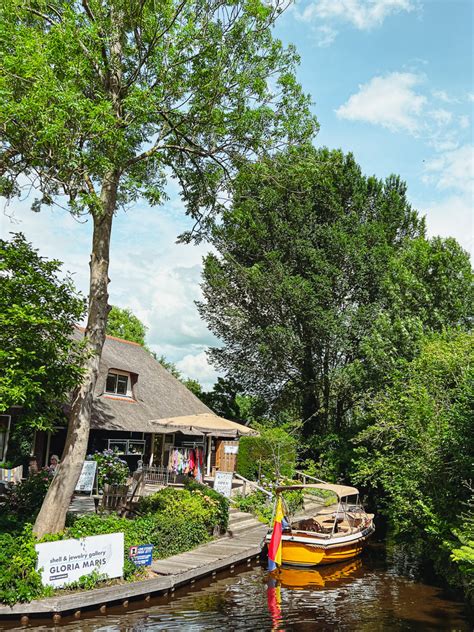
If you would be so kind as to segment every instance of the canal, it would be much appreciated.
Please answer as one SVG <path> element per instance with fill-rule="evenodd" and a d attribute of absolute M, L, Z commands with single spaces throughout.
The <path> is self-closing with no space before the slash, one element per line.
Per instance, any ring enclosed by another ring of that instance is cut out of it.
<path fill-rule="evenodd" d="M 32 621 L 28 630 L 58 630 L 84 632 L 142 632 L 167 631 L 198 632 L 226 630 L 247 631 L 349 631 L 353 632 L 406 631 L 467 631 L 472 629 L 472 620 L 460 597 L 449 594 L 435 583 L 421 578 L 417 569 L 398 551 L 387 552 L 383 545 L 375 543 L 366 549 L 363 557 L 344 564 L 322 567 L 318 570 L 299 571 L 283 568 L 275 579 L 270 578 L 262 566 L 240 567 L 233 573 L 201 581 L 190 587 L 183 587 L 170 596 L 153 599 L 149 602 L 131 603 L 128 609 L 119 606 L 109 608 L 105 614 L 92 613 L 78 620 L 64 618 L 56 627 L 49 621 Z M 0 622 L 0 628 L 19 629 L 18 624 Z"/>

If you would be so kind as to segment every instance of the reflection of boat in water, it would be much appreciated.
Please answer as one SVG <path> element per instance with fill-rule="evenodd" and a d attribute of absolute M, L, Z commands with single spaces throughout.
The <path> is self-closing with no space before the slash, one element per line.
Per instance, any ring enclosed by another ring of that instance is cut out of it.
<path fill-rule="evenodd" d="M 336 583 L 338 584 L 354 575 L 362 566 L 362 561 L 359 559 L 354 559 L 349 562 L 319 567 L 318 570 L 314 569 L 303 569 L 292 567 L 281 567 L 276 570 L 272 574 L 280 585 L 285 588 L 292 589 L 296 589 L 320 588 Z"/>
<path fill-rule="evenodd" d="M 285 519 L 281 539 L 281 564 L 302 567 L 310 567 L 341 562 L 355 557 L 360 554 L 368 538 L 374 531 L 373 514 L 367 514 L 359 501 L 359 492 L 357 488 L 327 483 L 312 484 L 284 486 L 277 488 L 277 495 L 287 490 L 309 490 L 313 489 L 329 491 L 336 495 L 338 500 L 337 506 L 329 507 L 324 507 L 312 517 L 298 520 L 290 523 Z M 267 543 L 271 538 L 271 531 L 267 536 Z"/>

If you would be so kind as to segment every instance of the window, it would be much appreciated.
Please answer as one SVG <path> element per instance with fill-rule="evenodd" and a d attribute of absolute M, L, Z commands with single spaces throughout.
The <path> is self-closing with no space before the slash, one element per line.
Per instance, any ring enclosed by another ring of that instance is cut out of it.
<path fill-rule="evenodd" d="M 106 384 L 106 392 L 124 396 L 131 395 L 131 392 L 129 392 L 129 376 L 126 374 L 122 374 L 114 372 L 109 372 L 107 377 Z"/>
<path fill-rule="evenodd" d="M 134 455 L 143 456 L 145 449 L 145 440 L 120 440 L 108 439 L 108 445 L 109 449 L 115 450 L 118 454 L 127 455 Z"/>

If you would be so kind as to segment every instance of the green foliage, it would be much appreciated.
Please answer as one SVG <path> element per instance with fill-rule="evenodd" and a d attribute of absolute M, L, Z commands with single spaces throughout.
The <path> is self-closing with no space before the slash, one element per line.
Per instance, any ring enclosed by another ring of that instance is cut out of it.
<path fill-rule="evenodd" d="M 24 407 L 23 423 L 29 428 L 50 429 L 69 393 L 81 379 L 81 359 L 78 346 L 71 336 L 74 323 L 80 320 L 86 307 L 83 300 L 77 293 L 69 277 L 62 278 L 60 261 L 43 259 L 25 239 L 22 234 L 15 234 L 10 241 L 0 240 L 0 371 L 2 378 L 0 385 L 0 411 L 15 405 Z"/>
<path fill-rule="evenodd" d="M 122 485 L 126 483 L 130 473 L 127 462 L 120 458 L 116 451 L 110 449 L 106 449 L 101 453 L 97 452 L 87 457 L 97 462 L 98 487 L 102 490 L 105 484 L 118 485 Z"/>
<path fill-rule="evenodd" d="M 107 334 L 113 336 L 137 343 L 145 347 L 145 339 L 147 328 L 132 312 L 130 309 L 123 309 L 116 306 L 112 306 L 108 316 L 106 331 Z"/>
<path fill-rule="evenodd" d="M 356 454 L 354 459 L 352 480 L 370 486 L 379 498 L 379 504 L 390 518 L 399 537 L 422 540 L 430 557 L 439 563 L 439 567 L 447 575 L 450 551 L 467 581 L 467 561 L 471 539 L 463 513 L 469 492 L 464 482 L 470 480 L 474 455 L 474 337 L 472 333 L 453 331 L 430 336 L 423 340 L 419 355 L 410 362 L 400 362 L 392 375 L 391 387 L 378 395 L 358 413 L 359 423 L 365 427 L 356 438 Z"/>
<path fill-rule="evenodd" d="M 262 523 L 271 524 L 274 507 L 274 499 L 270 499 L 267 495 L 260 491 L 256 491 L 245 496 L 237 495 L 234 500 L 234 505 L 242 511 L 253 513 Z M 282 494 L 285 505 L 285 512 L 288 517 L 295 515 L 298 510 L 302 509 L 303 505 L 303 494 L 301 490 L 286 491 Z"/>
<path fill-rule="evenodd" d="M 270 481 L 278 480 L 282 477 L 293 477 L 296 465 L 296 458 L 297 440 L 289 427 L 272 427 L 258 426 L 259 436 L 244 436 L 239 441 L 239 449 L 237 459 L 237 472 L 249 480 L 259 480 L 266 479 Z"/>
<path fill-rule="evenodd" d="M 28 478 L 21 481 L 17 484 L 8 486 L 5 493 L 6 497 L 3 511 L 16 519 L 30 519 L 37 514 L 41 506 L 52 479 L 52 474 L 45 468 L 31 475 Z"/>
<path fill-rule="evenodd" d="M 177 379 L 181 380 L 182 379 L 182 375 L 180 371 L 179 371 L 174 363 L 170 361 L 168 361 L 164 355 L 159 356 L 161 357 L 156 358 L 159 363 L 169 372 Z"/>
<path fill-rule="evenodd" d="M 38 597 L 45 595 L 45 590 L 42 585 L 40 575 L 35 569 L 37 557 L 35 549 L 36 540 L 32 533 L 32 525 L 27 525 L 21 533 L 15 537 L 9 533 L 0 533 L 0 603 L 12 605 L 18 602 L 27 602 Z"/>
<path fill-rule="evenodd" d="M 215 503 L 218 503 L 214 506 L 216 510 L 215 524 L 219 526 L 221 532 L 225 532 L 228 526 L 229 514 L 229 500 L 221 494 L 209 487 L 201 484 L 191 478 L 187 478 L 184 483 L 185 489 L 186 489 L 192 492 L 198 492 Z"/>
<path fill-rule="evenodd" d="M 47 536 L 41 541 L 54 541 L 70 538 L 76 538 L 120 532 L 124 532 L 124 578 L 129 581 L 141 578 L 144 570 L 136 567 L 128 558 L 129 547 L 139 544 L 154 544 L 154 558 L 162 559 L 190 549 L 211 539 L 216 529 L 224 531 L 227 527 L 229 502 L 213 490 L 190 480 L 185 490 L 166 488 L 143 500 L 140 507 L 141 515 L 133 519 L 121 518 L 115 514 L 105 515 L 91 514 L 69 517 L 67 528 L 61 533 Z M 37 541 L 32 532 L 32 528 L 29 524 L 14 533 L 0 533 L 0 603 L 13 604 L 19 601 L 30 601 L 50 594 L 50 589 L 42 587 L 40 575 L 35 570 L 37 557 L 34 547 Z M 90 575 L 84 576 L 66 589 L 92 589 L 104 580 L 104 576 L 96 571 Z M 1 526 L 9 528 L 2 520 Z"/>
<path fill-rule="evenodd" d="M 229 12 L 219 0 L 184 2 L 173 1 L 132 3 L 91 0 L 85 4 L 56 0 L 35 10 L 15 0 L 4 0 L 0 15 L 3 71 L 0 119 L 6 122 L 2 131 L 4 143 L 3 162 L 5 169 L 0 183 L 4 196 L 18 193 L 17 178 L 33 171 L 42 196 L 33 203 L 34 210 L 53 204 L 58 195 L 67 195 L 71 212 L 98 215 L 105 209 L 100 185 L 119 178 L 117 205 L 132 203 L 141 195 L 153 206 L 166 200 L 165 186 L 170 172 L 180 182 L 188 212 L 203 220 L 201 209 L 214 210 L 227 177 L 244 158 L 274 148 L 280 141 L 293 143 L 311 136 L 317 126 L 309 113 L 309 101 L 293 76 L 299 59 L 293 47 L 285 50 L 281 42 L 272 38 L 271 29 L 282 8 L 281 3 L 237 2 Z"/>
<path fill-rule="evenodd" d="M 466 326 L 472 309 L 472 279 L 468 256 L 453 239 L 425 239 L 424 223 L 408 202 L 406 186 L 396 175 L 383 180 L 364 176 L 352 155 L 304 146 L 261 159 L 255 164 L 242 166 L 233 189 L 233 204 L 223 213 L 223 222 L 213 229 L 212 240 L 218 254 L 207 255 L 204 268 L 203 300 L 199 311 L 223 345 L 212 350 L 212 360 L 247 392 L 264 398 L 276 414 L 281 410 L 296 411 L 295 417 L 304 421 L 303 434 L 306 439 L 329 433 L 341 434 L 352 424 L 354 404 L 385 384 L 385 376 L 399 358 L 414 356 L 422 333 L 450 325 Z M 308 444 L 308 457 L 318 455 L 319 446 Z"/>

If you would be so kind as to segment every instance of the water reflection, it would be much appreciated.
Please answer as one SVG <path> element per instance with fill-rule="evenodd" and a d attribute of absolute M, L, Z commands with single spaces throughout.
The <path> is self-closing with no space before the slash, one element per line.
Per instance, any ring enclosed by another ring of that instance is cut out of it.
<path fill-rule="evenodd" d="M 75 632 L 156 632 L 161 631 L 202 632 L 227 630 L 232 631 L 294 632 L 333 631 L 370 632 L 401 631 L 466 631 L 471 629 L 462 604 L 446 596 L 440 588 L 397 574 L 386 560 L 384 550 L 374 548 L 364 557 L 342 564 L 310 570 L 281 569 L 270 575 L 260 566 L 245 569 L 237 574 L 199 582 L 191 589 L 178 589 L 174 596 L 132 606 L 128 611 L 118 607 L 109 609 L 106 615 L 96 615 L 76 621 L 63 619 L 57 628 L 45 622 L 35 622 L 33 629 Z"/>
<path fill-rule="evenodd" d="M 283 567 L 279 569 L 272 574 L 280 585 L 289 589 L 304 589 L 319 588 L 336 584 L 342 585 L 342 583 L 351 578 L 357 571 L 362 569 L 362 560 L 359 558 L 338 564 L 323 566 L 313 569 L 299 569 L 292 567 Z"/>

